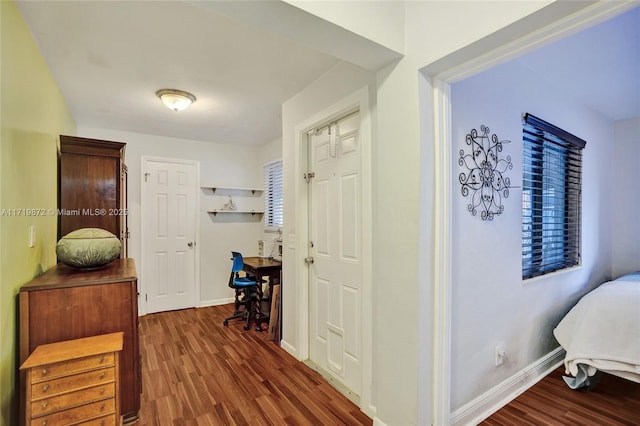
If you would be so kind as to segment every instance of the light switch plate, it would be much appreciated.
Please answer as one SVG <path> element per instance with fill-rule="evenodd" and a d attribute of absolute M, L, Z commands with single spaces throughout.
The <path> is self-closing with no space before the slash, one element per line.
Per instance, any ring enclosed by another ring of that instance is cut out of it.
<path fill-rule="evenodd" d="M 36 236 L 35 228 L 32 224 L 29 228 L 29 247 L 32 248 L 35 246 L 35 242 Z"/>

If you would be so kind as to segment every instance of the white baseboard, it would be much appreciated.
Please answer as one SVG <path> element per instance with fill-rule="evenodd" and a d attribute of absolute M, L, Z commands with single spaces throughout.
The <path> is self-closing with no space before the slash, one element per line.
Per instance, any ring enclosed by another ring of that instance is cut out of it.
<path fill-rule="evenodd" d="M 373 420 L 373 426 L 387 426 L 386 423 L 385 423 L 377 417 L 374 417 Z"/>
<path fill-rule="evenodd" d="M 556 349 L 476 398 L 453 412 L 450 417 L 452 426 L 456 426 L 477 425 L 521 394 L 562 364 L 566 352 L 560 347 Z"/>
<path fill-rule="evenodd" d="M 205 301 L 201 301 L 198 307 L 203 308 L 201 307 L 206 307 L 215 306 L 233 303 L 234 301 L 234 297 L 230 297 L 230 298 L 217 299 Z"/>
<path fill-rule="evenodd" d="M 382 426 L 386 426 L 385 423 L 376 417 L 377 411 L 377 409 L 375 405 L 369 404 L 369 405 L 365 407 L 361 405 L 360 408 L 362 412 L 363 412 L 369 417 L 374 420 L 374 425 L 376 424 L 376 418 L 379 423 L 377 423 L 378 425 Z"/>
<path fill-rule="evenodd" d="M 298 352 L 294 346 L 284 340 L 280 340 L 280 347 L 286 351 L 288 353 L 298 360 L 300 360 L 298 356 Z"/>

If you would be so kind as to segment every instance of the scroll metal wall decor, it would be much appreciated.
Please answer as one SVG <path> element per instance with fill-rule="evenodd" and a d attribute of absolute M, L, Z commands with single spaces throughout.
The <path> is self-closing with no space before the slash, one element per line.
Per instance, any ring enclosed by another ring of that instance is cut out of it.
<path fill-rule="evenodd" d="M 458 161 L 460 166 L 465 167 L 469 171 L 460 173 L 459 178 L 461 186 L 461 192 L 464 197 L 471 196 L 471 200 L 467 207 L 468 211 L 475 217 L 479 209 L 482 220 L 493 220 L 494 216 L 502 214 L 504 208 L 502 197 L 509 198 L 510 179 L 504 175 L 507 170 L 511 170 L 513 167 L 510 155 L 500 158 L 503 148 L 503 144 L 512 142 L 508 140 L 500 140 L 495 133 L 490 135 L 490 129 L 484 125 L 480 125 L 480 134 L 476 129 L 472 129 L 470 133 L 466 135 L 466 143 L 470 148 L 470 153 L 465 154 L 462 148 L 459 153 L 460 157 Z"/>

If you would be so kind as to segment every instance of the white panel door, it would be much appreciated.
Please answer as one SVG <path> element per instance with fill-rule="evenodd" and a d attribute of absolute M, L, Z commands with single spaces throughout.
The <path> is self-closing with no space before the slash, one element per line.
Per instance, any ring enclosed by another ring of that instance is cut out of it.
<path fill-rule="evenodd" d="M 142 225 L 145 229 L 145 247 L 143 255 L 144 262 L 147 308 L 148 313 L 196 307 L 195 241 L 196 219 L 197 169 L 195 164 L 186 164 L 146 160 L 145 175 L 142 186 L 145 217 L 142 218 Z"/>
<path fill-rule="evenodd" d="M 361 354 L 362 244 L 361 148 L 359 138 L 360 114 L 356 113 L 312 133 L 309 138 L 310 171 L 316 174 L 310 184 L 310 255 L 315 259 L 310 268 L 310 352 L 310 360 L 357 395 L 361 393 Z"/>

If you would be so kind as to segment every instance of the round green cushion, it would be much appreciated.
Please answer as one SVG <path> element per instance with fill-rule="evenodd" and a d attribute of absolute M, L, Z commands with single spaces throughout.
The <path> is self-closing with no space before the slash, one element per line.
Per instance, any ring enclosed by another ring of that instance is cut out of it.
<path fill-rule="evenodd" d="M 69 266 L 77 268 L 97 268 L 103 266 L 120 257 L 121 244 L 119 239 L 113 234 L 103 229 L 97 228 L 83 228 L 71 232 L 60 239 L 56 246 L 56 253 L 59 261 Z"/>

